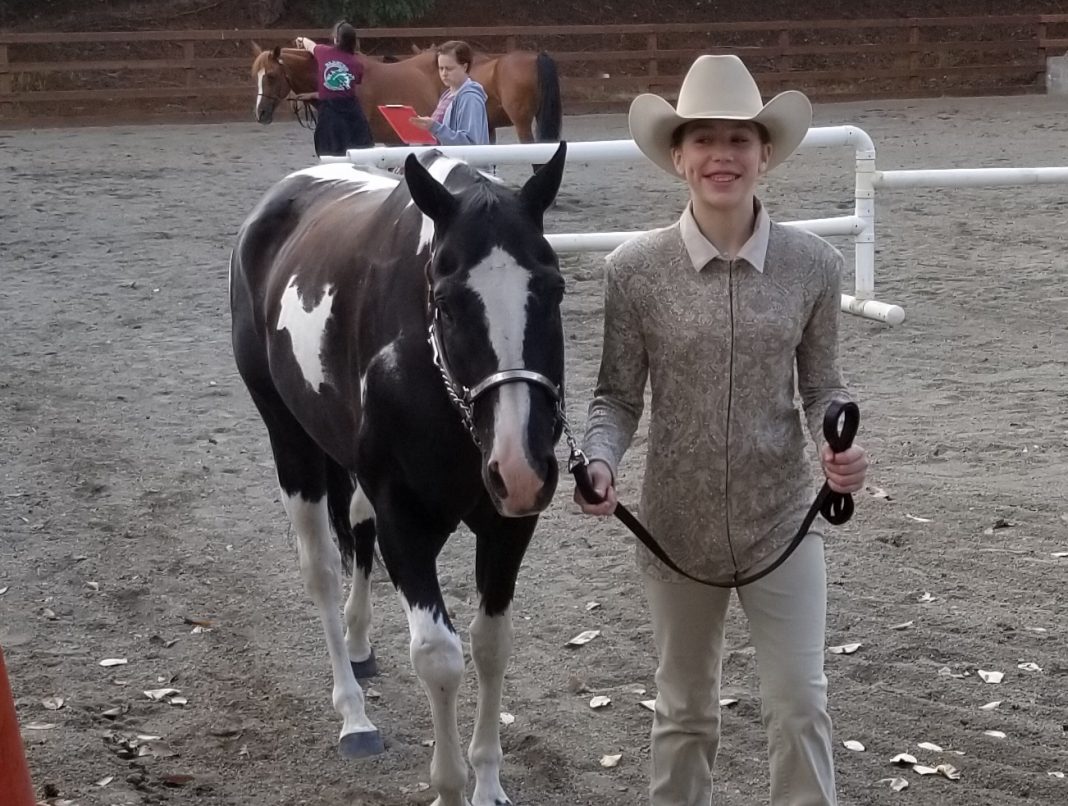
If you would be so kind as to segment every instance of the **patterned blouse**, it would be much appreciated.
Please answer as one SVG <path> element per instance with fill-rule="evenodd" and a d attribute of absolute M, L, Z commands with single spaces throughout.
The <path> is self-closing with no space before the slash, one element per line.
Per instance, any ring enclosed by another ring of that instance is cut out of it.
<path fill-rule="evenodd" d="M 772 223 L 758 201 L 754 234 L 732 262 L 701 234 L 688 206 L 678 223 L 627 241 L 607 257 L 603 353 L 595 396 L 590 405 L 584 449 L 589 458 L 606 460 L 614 473 L 635 432 L 643 410 L 646 379 L 651 380 L 651 413 L 639 517 L 673 560 L 691 574 L 728 584 L 773 558 L 792 539 L 814 496 L 795 390 L 799 391 L 811 434 L 822 443 L 822 417 L 833 399 L 850 400 L 836 360 L 842 255 L 824 240 L 804 231 Z M 661 580 L 682 580 L 639 544 L 638 567 Z"/>

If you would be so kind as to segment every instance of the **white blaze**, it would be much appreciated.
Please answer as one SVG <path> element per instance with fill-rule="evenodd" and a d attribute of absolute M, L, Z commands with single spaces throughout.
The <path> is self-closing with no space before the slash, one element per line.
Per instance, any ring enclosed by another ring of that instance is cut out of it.
<path fill-rule="evenodd" d="M 467 284 L 483 303 L 486 314 L 490 343 L 496 355 L 498 371 L 524 367 L 523 352 L 530 273 L 518 264 L 515 259 L 499 247 L 494 247 L 486 258 L 471 270 Z M 523 451 L 530 406 L 530 391 L 527 383 L 511 383 L 497 387 L 498 397 L 494 417 L 494 443 L 492 454 L 503 459 L 523 460 L 514 451 Z"/>
<path fill-rule="evenodd" d="M 318 392 L 325 379 L 325 373 L 321 359 L 321 350 L 326 326 L 331 314 L 334 291 L 330 285 L 326 287 L 318 304 L 309 311 L 305 307 L 296 286 L 296 276 L 292 276 L 281 299 L 281 307 L 276 328 L 279 332 L 283 330 L 289 331 L 294 356 L 305 379 L 314 391 Z"/>

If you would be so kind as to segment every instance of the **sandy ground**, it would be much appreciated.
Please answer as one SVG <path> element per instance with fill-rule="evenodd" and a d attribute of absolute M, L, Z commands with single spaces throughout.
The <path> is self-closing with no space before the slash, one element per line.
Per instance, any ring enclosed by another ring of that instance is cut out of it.
<path fill-rule="evenodd" d="M 84 804 L 428 804 L 430 712 L 409 664 L 406 622 L 384 575 L 376 572 L 376 647 L 382 670 L 369 711 L 388 739 L 386 755 L 349 764 L 337 758 L 328 666 L 320 625 L 299 580 L 294 549 L 277 495 L 266 434 L 232 365 L 226 295 L 227 255 L 240 222 L 273 181 L 312 162 L 311 135 L 292 124 L 248 124 L 0 132 L 0 253 L 2 257 L 0 384 L 0 628 L 35 783 L 42 796 Z M 1062 187 L 893 191 L 878 198 L 878 297 L 905 306 L 909 319 L 897 329 L 843 315 L 843 364 L 865 412 L 861 438 L 875 459 L 869 479 L 890 498 L 860 495 L 855 519 L 829 539 L 829 645 L 862 643 L 856 654 L 827 656 L 837 739 L 862 741 L 867 751 L 836 750 L 842 804 L 1056 804 L 1068 802 L 1068 753 L 1065 577 L 1068 545 L 1065 241 L 1068 210 Z M 640 804 L 644 798 L 650 714 L 637 703 L 653 695 L 654 651 L 628 542 L 619 526 L 578 516 L 566 484 L 545 517 L 521 577 L 516 602 L 517 652 L 506 683 L 505 786 L 518 806 Z M 880 168 L 1068 165 L 1068 104 L 1042 97 L 819 105 L 817 124 L 859 124 L 876 139 Z M 645 164 L 571 165 L 550 231 L 645 229 L 671 221 L 683 202 L 680 189 Z M 716 803 L 735 806 L 767 803 L 767 783 L 753 658 L 744 621 L 733 611 L 724 692 L 740 701 L 725 711 Z M 771 180 L 763 197 L 780 220 L 844 214 L 852 207 L 852 156 L 846 148 L 804 152 Z M 581 428 L 600 350 L 600 255 L 563 256 L 571 419 Z M 460 533 L 442 556 L 443 588 L 461 626 L 474 614 L 470 539 Z M 575 140 L 626 136 L 622 116 L 567 118 L 564 133 Z M 960 770 L 957 782 L 893 767 L 888 760 L 901 751 Z M 621 496 L 635 502 L 645 441 L 639 438 L 622 479 Z M 149 701 L 144 689 L 180 688 L 185 707 Z M 461 700 L 465 741 L 474 715 L 471 670 Z M 603 634 L 578 651 L 562 645 L 588 627 Z M 594 693 L 610 694 L 612 706 L 595 712 L 587 704 Z M 900 794 L 881 781 L 897 774 L 911 784 Z M 1004 672 L 1001 684 L 983 683 L 979 669 Z M 160 736 L 137 758 L 137 735 Z M 622 752 L 619 767 L 604 770 L 598 760 Z M 501 168 L 506 179 L 521 181 L 526 168 Z M 102 668 L 103 658 L 127 658 L 126 666 Z M 49 697 L 65 698 L 60 711 L 41 705 Z"/>

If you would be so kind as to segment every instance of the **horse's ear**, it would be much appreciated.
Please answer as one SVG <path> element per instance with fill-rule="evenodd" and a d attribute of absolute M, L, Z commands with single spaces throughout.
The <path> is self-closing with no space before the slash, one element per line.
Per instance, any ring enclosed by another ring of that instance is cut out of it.
<path fill-rule="evenodd" d="M 541 227 L 544 212 L 552 205 L 560 186 L 566 155 L 566 142 L 561 141 L 557 150 L 549 162 L 541 166 L 537 171 L 524 185 L 519 194 L 521 201 L 534 219 Z"/>
<path fill-rule="evenodd" d="M 281 46 L 276 46 L 272 50 L 272 55 L 275 60 L 281 62 Z"/>
<path fill-rule="evenodd" d="M 434 221 L 437 231 L 441 232 L 451 223 L 459 207 L 459 201 L 439 182 L 433 177 L 419 161 L 415 154 L 409 154 L 405 162 L 404 177 L 414 202 L 419 209 Z"/>

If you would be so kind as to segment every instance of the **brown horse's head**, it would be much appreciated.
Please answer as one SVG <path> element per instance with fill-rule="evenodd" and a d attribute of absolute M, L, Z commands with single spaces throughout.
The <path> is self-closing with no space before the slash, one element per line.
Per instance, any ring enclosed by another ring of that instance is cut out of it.
<path fill-rule="evenodd" d="M 313 75 L 310 69 L 312 62 L 310 54 L 302 49 L 275 47 L 269 50 L 263 50 L 254 43 L 253 47 L 255 55 L 251 70 L 252 75 L 256 83 L 255 118 L 262 124 L 268 124 L 272 121 L 275 110 L 279 102 L 285 100 L 291 93 L 300 93 L 314 90 Z"/>

